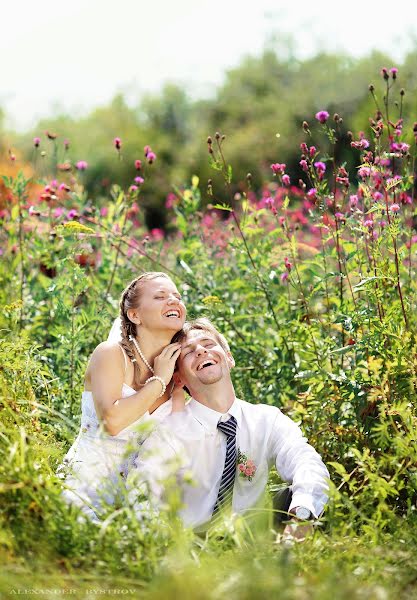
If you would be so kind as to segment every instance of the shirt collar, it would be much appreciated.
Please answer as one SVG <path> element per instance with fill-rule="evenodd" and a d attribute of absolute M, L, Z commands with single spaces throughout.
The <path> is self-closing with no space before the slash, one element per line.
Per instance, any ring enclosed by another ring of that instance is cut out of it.
<path fill-rule="evenodd" d="M 194 417 L 209 431 L 213 431 L 217 430 L 217 426 L 223 414 L 204 405 L 192 398 L 189 404 L 189 406 Z M 227 412 L 226 414 L 235 417 L 239 428 L 241 423 L 242 410 L 240 400 L 235 398 L 234 402 Z"/>

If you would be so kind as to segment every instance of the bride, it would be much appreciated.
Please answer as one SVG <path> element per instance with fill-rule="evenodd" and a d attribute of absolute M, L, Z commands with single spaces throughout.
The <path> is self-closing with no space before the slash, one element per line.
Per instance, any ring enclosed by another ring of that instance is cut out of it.
<path fill-rule="evenodd" d="M 102 508 L 106 505 L 114 503 L 117 489 L 128 468 L 127 455 L 131 446 L 139 444 L 137 426 L 147 421 L 160 421 L 172 412 L 182 410 L 184 404 L 183 395 L 179 394 L 174 400 L 171 396 L 171 383 L 176 361 L 180 353 L 180 343 L 170 343 L 174 334 L 182 328 L 185 320 L 186 310 L 175 284 L 164 272 L 147 272 L 132 281 L 123 292 L 120 301 L 120 333 L 114 333 L 114 327 L 108 341 L 99 344 L 92 354 L 87 368 L 82 403 L 81 428 L 74 443 L 66 455 L 59 471 L 59 476 L 65 479 L 64 499 L 71 504 L 75 504 L 93 520 L 97 520 Z"/>

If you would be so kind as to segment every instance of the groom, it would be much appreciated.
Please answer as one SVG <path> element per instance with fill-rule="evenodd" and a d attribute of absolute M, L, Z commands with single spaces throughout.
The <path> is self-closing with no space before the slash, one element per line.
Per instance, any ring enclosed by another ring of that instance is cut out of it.
<path fill-rule="evenodd" d="M 175 376 L 177 387 L 186 387 L 192 397 L 183 412 L 173 413 L 148 438 L 143 445 L 136 463 L 140 476 L 146 478 L 156 496 L 162 497 L 163 483 L 167 476 L 166 466 L 172 461 L 191 474 L 194 485 L 183 484 L 183 509 L 181 513 L 184 523 L 198 530 L 204 530 L 221 511 L 231 505 L 233 512 L 241 513 L 255 507 L 264 494 L 271 466 L 275 465 L 280 476 L 292 484 L 292 500 L 287 510 L 297 519 L 305 521 L 319 517 L 327 501 L 328 472 L 319 455 L 307 442 L 298 426 L 274 406 L 249 403 L 236 398 L 230 374 L 234 362 L 227 341 L 208 320 L 202 318 L 186 323 L 176 337 L 182 346 Z"/>

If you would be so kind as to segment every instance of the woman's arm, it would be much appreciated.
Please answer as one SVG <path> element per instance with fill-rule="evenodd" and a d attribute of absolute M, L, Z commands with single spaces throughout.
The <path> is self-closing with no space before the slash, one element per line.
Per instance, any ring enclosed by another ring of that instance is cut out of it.
<path fill-rule="evenodd" d="M 115 436 L 126 427 L 132 424 L 146 413 L 160 395 L 162 390 L 161 383 L 155 380 L 147 384 L 136 393 L 128 397 L 120 397 L 125 376 L 124 359 L 119 347 L 113 343 L 104 342 L 97 347 L 93 353 L 88 370 L 90 375 L 92 393 L 97 414 L 109 435 Z M 178 354 L 179 344 L 169 344 L 155 360 L 155 374 L 162 378 L 166 384 L 170 381 Z"/>

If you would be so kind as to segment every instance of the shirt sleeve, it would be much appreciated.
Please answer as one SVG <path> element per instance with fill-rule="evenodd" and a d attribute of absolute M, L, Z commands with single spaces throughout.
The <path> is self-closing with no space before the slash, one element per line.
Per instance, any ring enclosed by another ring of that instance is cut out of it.
<path fill-rule="evenodd" d="M 180 490 L 186 477 L 189 461 L 182 443 L 169 427 L 165 425 L 169 417 L 151 433 L 142 445 L 126 480 L 130 504 L 139 512 L 151 507 L 155 510 L 159 510 L 165 507 L 169 489 Z"/>
<path fill-rule="evenodd" d="M 289 418 L 279 411 L 275 420 L 271 436 L 271 447 L 272 457 L 275 462 L 278 473 L 286 481 L 292 483 L 292 500 L 290 506 L 290 510 L 295 507 L 302 506 L 308 508 L 316 518 L 320 516 L 328 499 L 329 473 L 320 456 L 312 446 L 308 444 L 299 427 Z"/>

